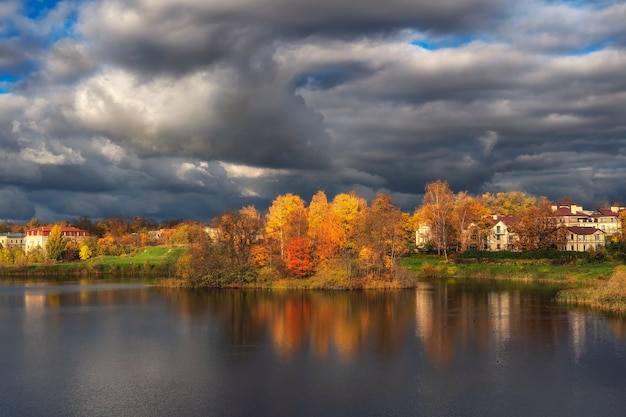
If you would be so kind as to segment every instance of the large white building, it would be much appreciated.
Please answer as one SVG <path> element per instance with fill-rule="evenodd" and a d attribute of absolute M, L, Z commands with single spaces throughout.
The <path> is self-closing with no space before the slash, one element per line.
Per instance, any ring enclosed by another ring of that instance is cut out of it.
<path fill-rule="evenodd" d="M 49 238 L 50 233 L 53 227 L 51 226 L 42 226 L 27 231 L 24 240 L 24 246 L 26 253 L 39 247 L 44 249 Z M 62 227 L 61 232 L 64 239 L 79 242 L 85 239 L 89 236 L 89 232 L 85 230 L 73 227 Z"/>

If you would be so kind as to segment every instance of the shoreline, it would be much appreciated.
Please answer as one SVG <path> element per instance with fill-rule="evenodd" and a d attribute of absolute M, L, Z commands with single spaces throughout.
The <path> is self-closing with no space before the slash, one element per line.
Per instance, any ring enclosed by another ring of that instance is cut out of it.
<path fill-rule="evenodd" d="M 547 259 L 527 260 L 500 260 L 496 262 L 463 262 L 457 263 L 435 256 L 420 255 L 403 258 L 393 277 L 379 278 L 366 277 L 358 278 L 339 278 L 326 274 L 320 274 L 307 278 L 283 278 L 250 282 L 231 282 L 220 285 L 195 285 L 175 275 L 175 262 L 170 258 L 141 263 L 132 258 L 99 258 L 89 262 L 20 266 L 5 266 L 0 268 L 0 279 L 18 280 L 25 279 L 49 279 L 58 281 L 65 277 L 72 279 L 83 278 L 133 278 L 142 279 L 157 287 L 184 288 L 263 289 L 276 290 L 330 290 L 347 291 L 376 290 L 389 291 L 415 288 L 421 279 L 455 279 L 509 281 L 557 284 L 564 287 L 558 293 L 555 300 L 564 305 L 586 307 L 601 311 L 626 313 L 626 266 L 613 262 L 591 263 L 579 261 L 568 265 L 551 264 Z"/>

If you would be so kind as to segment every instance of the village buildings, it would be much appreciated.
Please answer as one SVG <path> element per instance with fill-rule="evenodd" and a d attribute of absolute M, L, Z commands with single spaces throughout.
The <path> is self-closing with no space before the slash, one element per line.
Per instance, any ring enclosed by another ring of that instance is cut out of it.
<path fill-rule="evenodd" d="M 621 231 L 621 223 L 619 215 L 626 207 L 614 206 L 593 211 L 589 210 L 584 210 L 582 206 L 574 204 L 566 205 L 552 206 L 552 210 L 559 225 L 565 227 L 567 232 L 564 245 L 559 250 L 583 252 L 589 250 L 597 250 L 605 245 L 606 237 L 615 235 Z M 488 248 L 493 251 L 514 249 L 516 238 L 510 227 L 516 220 L 511 216 L 493 216 L 496 223 L 491 229 L 489 237 Z"/>
<path fill-rule="evenodd" d="M 622 226 L 619 216 L 626 208 L 622 206 L 613 206 L 596 210 L 584 210 L 582 206 L 574 204 L 566 205 L 552 206 L 552 210 L 555 216 L 558 224 L 566 229 L 565 242 L 558 250 L 582 252 L 597 249 L 604 247 L 607 237 L 613 236 L 621 232 Z M 480 250 L 499 251 L 507 251 L 516 250 L 517 237 L 512 226 L 520 219 L 510 215 L 506 216 L 492 215 L 492 227 L 483 239 L 473 239 L 477 242 L 473 247 Z M 430 227 L 421 223 L 415 232 L 415 243 L 417 248 L 424 248 L 431 240 Z"/>
<path fill-rule="evenodd" d="M 2 248 L 8 248 L 10 249 L 16 247 L 24 247 L 24 234 L 20 233 L 0 233 L 0 244 Z"/>
<path fill-rule="evenodd" d="M 45 248 L 47 242 L 53 227 L 51 226 L 42 226 L 37 228 L 31 229 L 26 232 L 24 240 L 24 247 L 26 253 L 37 248 L 38 247 Z M 64 239 L 77 243 L 85 239 L 89 236 L 89 232 L 80 228 L 65 226 L 67 227 L 61 227 L 61 234 Z"/>

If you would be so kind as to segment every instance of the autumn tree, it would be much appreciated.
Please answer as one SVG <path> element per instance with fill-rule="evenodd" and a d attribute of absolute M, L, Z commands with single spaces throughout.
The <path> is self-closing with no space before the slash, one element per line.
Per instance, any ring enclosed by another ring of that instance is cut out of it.
<path fill-rule="evenodd" d="M 330 207 L 326 194 L 322 191 L 318 191 L 312 198 L 308 210 L 308 234 L 312 249 L 314 251 L 316 259 L 320 262 L 324 262 L 331 258 L 335 253 L 335 246 L 329 238 L 331 233 L 332 223 Z"/>
<path fill-rule="evenodd" d="M 492 214 L 503 215 L 517 215 L 530 208 L 536 205 L 536 198 L 528 195 L 520 191 L 511 191 L 509 192 L 499 192 L 495 194 L 486 193 L 481 196 L 484 205 L 489 209 Z"/>
<path fill-rule="evenodd" d="M 227 254 L 233 263 L 240 264 L 249 264 L 252 249 L 257 243 L 263 230 L 263 222 L 260 215 L 253 206 L 248 206 L 243 208 L 238 211 L 232 211 L 218 217 L 214 220 L 213 224 L 218 231 L 217 236 L 218 241 L 224 245 Z"/>
<path fill-rule="evenodd" d="M 48 237 L 46 245 L 46 253 L 49 259 L 56 261 L 60 259 L 66 245 L 65 239 L 63 237 L 62 232 L 62 228 L 59 224 L 55 224 L 52 228 Z"/>
<path fill-rule="evenodd" d="M 437 181 L 426 185 L 421 211 L 424 218 L 430 227 L 432 236 L 439 255 L 443 253 L 447 260 L 448 248 L 453 236 L 453 219 L 454 195 L 445 181 L 437 180 Z"/>
<path fill-rule="evenodd" d="M 285 258 L 285 249 L 289 242 L 292 238 L 305 236 L 307 232 L 307 217 L 304 200 L 300 197 L 290 193 L 277 197 L 270 206 L 266 221 L 265 229 L 267 237 L 278 243 L 281 259 Z"/>
<path fill-rule="evenodd" d="M 528 208 L 520 214 L 520 219 L 517 223 L 512 225 L 511 229 L 517 236 L 517 248 L 524 251 L 537 250 L 546 250 L 552 248 L 560 248 L 564 245 L 567 231 L 565 226 L 559 224 L 558 220 L 551 208 L 551 203 L 546 197 L 541 197 L 537 205 Z"/>
<path fill-rule="evenodd" d="M 291 239 L 286 249 L 286 266 L 290 273 L 299 278 L 303 278 L 311 275 L 314 270 L 314 265 L 311 254 L 311 249 L 306 238 L 304 237 L 296 237 Z"/>
<path fill-rule="evenodd" d="M 468 247 L 469 243 L 476 240 L 476 235 L 480 233 L 484 228 L 483 224 L 489 217 L 489 210 L 483 205 L 481 200 L 474 197 L 464 191 L 457 193 L 455 198 L 452 213 L 452 220 L 456 237 L 456 245 L 457 251 L 465 251 Z"/>
<path fill-rule="evenodd" d="M 344 256 L 349 256 L 350 252 L 358 250 L 357 240 L 359 228 L 363 219 L 363 217 L 367 209 L 367 203 L 364 199 L 353 192 L 347 193 L 343 193 L 336 195 L 331 204 L 331 229 L 328 237 Z"/>
<path fill-rule="evenodd" d="M 404 226 L 406 220 L 403 216 L 401 211 L 398 207 L 394 206 L 390 195 L 379 193 L 372 202 L 371 206 L 365 215 L 362 224 L 361 246 L 368 249 L 365 251 L 361 250 L 359 254 L 361 259 L 368 259 L 379 271 L 382 270 L 392 271 L 397 258 L 408 250 L 407 244 L 409 237 Z"/>
<path fill-rule="evenodd" d="M 98 227 L 102 228 L 103 230 L 117 240 L 124 235 L 129 233 L 130 230 L 128 221 L 125 217 L 121 216 L 115 216 L 107 219 L 98 223 Z"/>

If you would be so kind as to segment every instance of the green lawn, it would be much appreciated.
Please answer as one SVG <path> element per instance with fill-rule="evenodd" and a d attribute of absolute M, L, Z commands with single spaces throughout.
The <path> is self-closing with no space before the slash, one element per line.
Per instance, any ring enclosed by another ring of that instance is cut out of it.
<path fill-rule="evenodd" d="M 99 256 L 84 261 L 64 263 L 29 265 L 25 267 L 9 266 L 2 269 L 2 274 L 8 276 L 52 276 L 75 275 L 98 275 L 102 274 L 125 275 L 150 275 L 155 276 L 164 275 L 168 276 L 172 274 L 177 259 L 188 250 L 183 246 L 177 247 L 159 246 L 141 248 L 134 254 L 118 256 Z"/>
<path fill-rule="evenodd" d="M 568 265 L 554 265 L 548 259 L 525 260 L 499 260 L 495 262 L 481 263 L 457 263 L 450 261 L 445 261 L 442 257 L 421 255 L 415 255 L 401 260 L 402 264 L 413 272 L 426 277 L 453 277 L 476 278 L 508 279 L 542 280 L 559 282 L 580 283 L 600 278 L 608 278 L 614 274 L 616 266 L 615 262 L 589 263 L 583 260 L 578 260 Z"/>
<path fill-rule="evenodd" d="M 67 265 L 89 266 L 90 264 L 97 263 L 104 266 L 125 266 L 135 264 L 140 265 L 144 265 L 148 264 L 152 266 L 157 266 L 166 263 L 174 263 L 188 249 L 185 247 L 169 247 L 159 246 L 157 247 L 146 247 L 139 250 L 137 254 L 117 256 L 100 256 L 84 261 L 73 263 Z"/>

